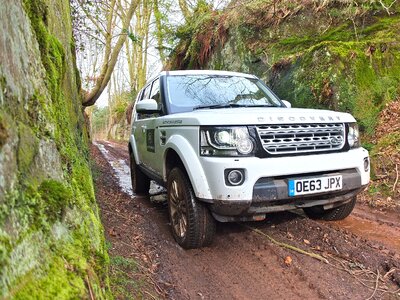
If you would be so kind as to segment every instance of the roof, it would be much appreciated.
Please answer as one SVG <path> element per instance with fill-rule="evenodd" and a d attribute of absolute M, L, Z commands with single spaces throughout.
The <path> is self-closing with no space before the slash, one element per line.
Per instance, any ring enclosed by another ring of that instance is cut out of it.
<path fill-rule="evenodd" d="M 258 78 L 254 75 L 237 72 L 224 71 L 218 70 L 177 70 L 175 71 L 164 71 L 159 74 L 162 75 L 172 76 L 193 75 L 211 75 L 230 76 L 234 76 L 252 78 Z"/>

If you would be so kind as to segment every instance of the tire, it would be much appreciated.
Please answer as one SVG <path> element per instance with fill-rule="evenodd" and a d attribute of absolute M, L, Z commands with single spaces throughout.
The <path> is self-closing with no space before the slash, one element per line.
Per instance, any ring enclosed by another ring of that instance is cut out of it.
<path fill-rule="evenodd" d="M 186 249 L 197 248 L 210 245 L 212 242 L 216 229 L 216 222 L 206 206 L 196 199 L 191 183 L 186 173 L 179 168 L 175 167 L 170 173 L 168 177 L 167 191 L 168 197 L 168 211 L 173 235 L 175 240 L 181 247 Z"/>
<path fill-rule="evenodd" d="M 330 221 L 341 220 L 349 216 L 353 209 L 355 205 L 356 201 L 356 197 L 353 197 L 349 202 L 337 207 L 331 209 L 325 210 L 320 206 L 312 207 L 303 209 L 305 213 L 309 218 L 313 219 Z"/>
<path fill-rule="evenodd" d="M 150 184 L 150 180 L 141 170 L 137 165 L 133 156 L 131 153 L 130 158 L 130 167 L 131 175 L 132 189 L 135 194 L 140 195 L 147 195 L 149 194 Z"/>

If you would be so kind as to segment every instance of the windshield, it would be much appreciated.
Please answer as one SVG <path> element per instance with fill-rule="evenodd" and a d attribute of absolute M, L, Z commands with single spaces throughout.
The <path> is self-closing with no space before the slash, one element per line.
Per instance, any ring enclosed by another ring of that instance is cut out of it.
<path fill-rule="evenodd" d="M 281 103 L 277 98 L 262 82 L 257 79 L 236 76 L 210 75 L 176 75 L 167 77 L 167 91 L 171 113 L 191 111 L 195 109 L 210 108 L 239 107 L 256 107 L 263 106 L 282 107 Z"/>

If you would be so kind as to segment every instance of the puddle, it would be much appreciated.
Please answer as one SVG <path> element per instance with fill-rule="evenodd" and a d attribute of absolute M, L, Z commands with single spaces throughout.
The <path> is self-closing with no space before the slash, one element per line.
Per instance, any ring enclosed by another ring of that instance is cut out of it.
<path fill-rule="evenodd" d="M 333 222 L 335 224 L 359 236 L 361 236 L 367 239 L 377 241 L 398 252 L 400 252 L 400 233 L 396 227 L 392 227 L 384 224 L 380 224 L 352 216 L 349 216 L 344 220 Z"/>
<path fill-rule="evenodd" d="M 92 142 L 98 148 L 114 170 L 114 176 L 118 179 L 118 184 L 124 193 L 130 196 L 137 196 L 133 192 L 131 182 L 130 172 L 130 168 L 123 159 L 115 158 L 105 147 L 105 146 L 96 142 Z M 152 181 L 150 187 L 150 197 L 151 201 L 158 202 L 162 202 L 166 200 L 165 189 L 159 185 Z M 113 148 L 112 144 L 108 143 L 107 142 L 107 146 Z"/>
<path fill-rule="evenodd" d="M 114 171 L 114 174 L 118 180 L 118 183 L 120 187 L 123 192 L 130 196 L 134 196 L 131 185 L 130 170 L 129 166 L 126 164 L 124 160 L 113 157 L 107 149 L 106 149 L 104 145 L 94 142 L 92 143 L 99 148 L 103 155 L 110 164 Z M 111 147 L 110 143 L 108 145 Z"/>

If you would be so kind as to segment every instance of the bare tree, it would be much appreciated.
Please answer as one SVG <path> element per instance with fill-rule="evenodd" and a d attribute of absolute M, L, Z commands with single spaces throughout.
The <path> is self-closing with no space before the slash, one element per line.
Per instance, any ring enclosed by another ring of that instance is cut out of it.
<path fill-rule="evenodd" d="M 85 0 L 77 0 L 82 11 L 92 24 L 104 46 L 103 59 L 99 74 L 93 77 L 93 81 L 94 83 L 90 90 L 84 92 L 83 106 L 90 106 L 94 104 L 106 87 L 111 77 L 113 71 L 118 59 L 119 54 L 125 42 L 129 32 L 129 26 L 133 16 L 139 4 L 139 0 L 131 0 L 128 2 L 121 2 L 124 0 L 112 0 L 109 2 L 96 2 L 95 5 L 101 5 L 102 12 L 104 12 L 105 20 L 103 20 L 96 15 L 94 15 L 92 10 L 86 4 L 87 4 Z M 115 33 L 119 30 L 118 34 Z"/>

